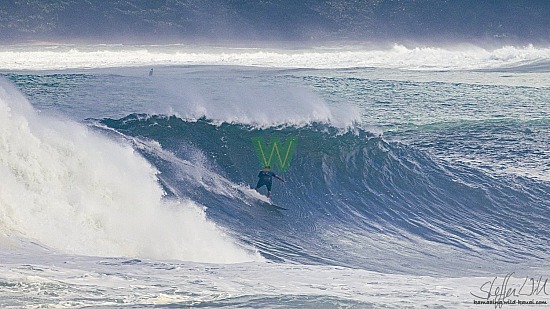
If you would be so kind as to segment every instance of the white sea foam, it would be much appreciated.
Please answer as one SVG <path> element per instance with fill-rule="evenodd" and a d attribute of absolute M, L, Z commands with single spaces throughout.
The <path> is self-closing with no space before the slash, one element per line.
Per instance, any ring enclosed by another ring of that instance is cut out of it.
<path fill-rule="evenodd" d="M 65 256 L 42 255 L 38 258 L 28 253 L 16 257 L 0 254 L 3 262 L 0 266 L 0 304 L 7 308 L 78 307 L 117 307 L 121 306 L 138 307 L 166 306 L 173 307 L 272 307 L 276 308 L 299 307 L 353 307 L 368 308 L 372 307 L 407 308 L 413 307 L 440 308 L 480 308 L 473 300 L 501 300 L 500 295 L 489 295 L 488 283 L 495 282 L 500 286 L 506 284 L 509 289 L 531 291 L 529 283 L 522 289 L 522 282 L 533 277 L 535 287 L 540 275 L 543 285 L 548 269 L 533 269 L 508 275 L 502 274 L 479 276 L 444 277 L 418 276 L 398 274 L 384 274 L 366 270 L 320 265 L 294 265 L 271 263 L 247 263 L 227 265 L 210 265 L 161 261 L 144 261 Z M 548 302 L 548 296 L 541 288 L 530 295 L 510 295 L 507 299 L 514 300 Z M 544 308 L 543 304 L 526 307 Z"/>
<path fill-rule="evenodd" d="M 436 47 L 420 47 L 412 48 L 396 44 L 389 48 L 378 48 L 367 46 L 304 48 L 299 49 L 208 47 L 181 45 L 151 46 L 97 45 L 78 46 L 72 45 L 5 46 L 0 49 L 0 69 L 9 70 L 48 70 L 145 66 L 188 65 L 229 65 L 286 68 L 312 68 L 316 69 L 369 67 L 420 70 L 460 70 L 506 68 L 550 61 L 550 48 L 541 48 L 530 45 L 521 47 L 509 46 L 493 49 L 486 49 L 474 46 Z"/>
<path fill-rule="evenodd" d="M 231 123 L 247 124 L 262 127 L 267 127 L 283 125 L 296 126 L 303 126 L 313 122 L 328 123 L 334 126 L 342 128 L 350 127 L 361 120 L 361 113 L 358 107 L 349 104 L 341 103 L 338 108 L 331 106 L 318 94 L 306 87 L 301 87 L 288 83 L 278 84 L 271 80 L 267 82 L 261 82 L 250 80 L 243 80 L 238 78 L 215 83 L 206 79 L 193 80 L 186 79 L 170 74 L 156 77 L 153 82 L 155 86 L 163 96 L 161 103 L 150 108 L 157 113 L 175 114 L 182 118 L 193 119 L 204 117 L 216 121 Z M 163 109 L 162 105 L 170 106 Z"/>
<path fill-rule="evenodd" d="M 128 145 L 122 145 L 95 134 L 79 124 L 68 121 L 48 118 L 36 113 L 22 95 L 6 81 L 0 81 L 0 178 L 2 182 L 0 189 L 0 235 L 26 238 L 67 253 L 106 256 L 121 256 L 174 259 L 208 262 L 225 263 L 261 260 L 258 254 L 242 248 L 226 235 L 212 222 L 207 219 L 203 208 L 191 201 L 166 201 L 156 178 L 156 170 Z"/>

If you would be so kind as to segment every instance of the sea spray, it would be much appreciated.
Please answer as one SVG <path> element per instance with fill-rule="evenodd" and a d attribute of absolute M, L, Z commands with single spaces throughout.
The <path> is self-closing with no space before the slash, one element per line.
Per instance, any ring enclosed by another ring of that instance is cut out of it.
<path fill-rule="evenodd" d="M 0 175 L 3 183 L 0 189 L 0 230 L 4 235 L 28 238 L 60 251 L 75 254 L 187 260 L 203 262 L 227 263 L 260 260 L 257 254 L 242 248 L 226 235 L 213 223 L 207 219 L 203 207 L 194 202 L 185 200 L 167 200 L 163 198 L 164 193 L 157 181 L 155 169 L 129 146 L 107 139 L 74 122 L 46 117 L 35 112 L 23 96 L 7 82 L 1 81 L 0 86 Z"/>

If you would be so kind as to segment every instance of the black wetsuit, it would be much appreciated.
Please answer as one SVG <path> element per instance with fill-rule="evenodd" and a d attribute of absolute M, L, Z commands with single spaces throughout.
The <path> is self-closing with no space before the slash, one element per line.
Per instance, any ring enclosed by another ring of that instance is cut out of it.
<path fill-rule="evenodd" d="M 258 175 L 259 180 L 257 184 L 256 189 L 258 189 L 265 185 L 266 186 L 268 191 L 270 192 L 272 187 L 272 177 L 275 177 L 276 175 L 274 172 L 270 171 L 266 172 L 262 171 L 260 171 Z"/>

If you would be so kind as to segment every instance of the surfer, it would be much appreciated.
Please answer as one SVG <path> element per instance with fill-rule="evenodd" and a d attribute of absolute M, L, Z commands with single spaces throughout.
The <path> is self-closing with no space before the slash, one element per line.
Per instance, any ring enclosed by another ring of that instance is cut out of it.
<path fill-rule="evenodd" d="M 258 192 L 261 187 L 265 185 L 268 191 L 267 193 L 267 197 L 269 198 L 271 193 L 272 183 L 272 177 L 274 177 L 283 182 L 287 182 L 286 181 L 275 173 L 270 170 L 272 168 L 268 165 L 267 165 L 259 172 L 258 177 L 259 179 L 255 189 L 257 190 Z"/>

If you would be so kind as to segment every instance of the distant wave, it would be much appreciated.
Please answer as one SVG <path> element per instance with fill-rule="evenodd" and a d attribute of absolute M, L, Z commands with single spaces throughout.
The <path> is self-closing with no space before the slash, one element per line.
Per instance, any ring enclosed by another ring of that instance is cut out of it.
<path fill-rule="evenodd" d="M 343 68 L 384 68 L 412 70 L 492 70 L 547 71 L 550 60 L 550 48 L 539 48 L 531 45 L 518 47 L 514 46 L 507 46 L 491 50 L 473 46 L 439 47 L 418 47 L 412 48 L 397 44 L 392 47 L 384 49 L 362 46 L 325 47 L 296 49 L 256 48 L 207 47 L 180 45 L 159 45 L 153 46 L 133 45 L 99 45 L 77 46 L 71 45 L 7 46 L 0 49 L 0 70 L 44 70 L 87 69 L 117 67 L 156 66 L 213 65 L 250 66 L 274 68 L 303 68 L 320 69 Z"/>
<path fill-rule="evenodd" d="M 519 63 L 515 66 L 498 68 L 490 69 L 486 69 L 482 71 L 511 72 L 518 73 L 535 73 L 537 72 L 542 73 L 546 73 L 550 72 L 550 59 L 541 59 L 539 60 L 529 61 L 525 61 L 525 63 Z"/>

